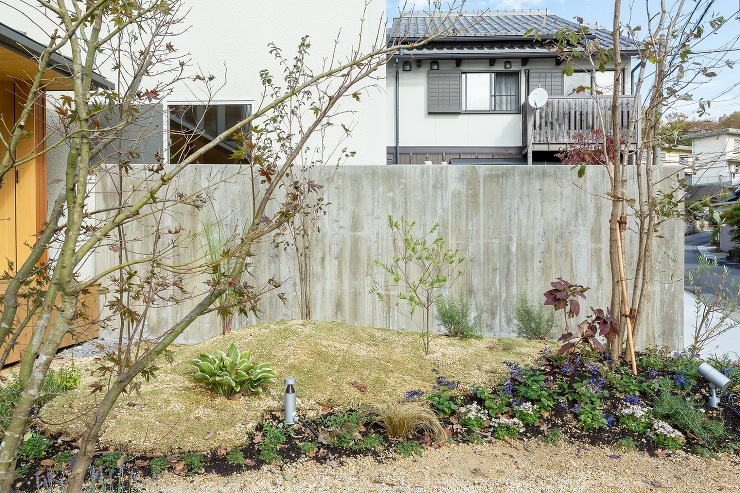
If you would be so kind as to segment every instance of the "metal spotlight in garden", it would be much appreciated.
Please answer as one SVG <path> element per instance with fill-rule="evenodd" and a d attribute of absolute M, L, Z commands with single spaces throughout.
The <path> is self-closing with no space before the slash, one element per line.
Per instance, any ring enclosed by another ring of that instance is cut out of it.
<path fill-rule="evenodd" d="M 297 419 L 296 406 L 296 395 L 294 387 L 297 378 L 291 376 L 284 379 L 286 386 L 284 401 L 285 402 L 284 409 L 284 420 L 285 424 L 291 425 L 295 424 Z"/>

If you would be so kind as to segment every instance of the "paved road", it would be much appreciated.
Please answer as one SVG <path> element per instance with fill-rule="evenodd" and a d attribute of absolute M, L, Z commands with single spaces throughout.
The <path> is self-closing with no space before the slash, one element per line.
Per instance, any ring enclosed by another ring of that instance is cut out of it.
<path fill-rule="evenodd" d="M 688 273 L 698 267 L 698 256 L 702 254 L 711 257 L 716 257 L 718 265 L 712 269 L 710 278 L 705 280 L 700 284 L 704 293 L 713 293 L 712 284 L 716 283 L 725 266 L 729 269 L 730 273 L 728 280 L 733 279 L 740 284 L 740 265 L 727 262 L 725 254 L 719 253 L 715 255 L 714 248 L 709 246 L 711 232 L 702 232 L 691 235 L 685 236 L 684 257 L 686 275 L 684 282 L 685 290 L 693 293 L 693 287 L 689 282 L 688 277 Z"/>

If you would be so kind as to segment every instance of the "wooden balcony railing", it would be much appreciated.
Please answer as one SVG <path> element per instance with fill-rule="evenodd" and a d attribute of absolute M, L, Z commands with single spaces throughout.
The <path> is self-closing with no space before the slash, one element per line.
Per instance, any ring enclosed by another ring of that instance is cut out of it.
<path fill-rule="evenodd" d="M 544 145 L 556 149 L 572 142 L 573 136 L 578 133 L 587 133 L 593 129 L 602 129 L 607 134 L 611 134 L 611 118 L 610 113 L 612 101 L 612 96 L 600 96 L 595 98 L 587 97 L 551 97 L 545 106 L 539 110 L 538 114 L 525 102 L 522 108 L 523 120 L 524 145 L 527 143 L 527 130 L 532 132 L 532 144 L 535 149 L 542 149 Z M 623 138 L 627 136 L 627 128 L 635 106 L 633 96 L 621 96 L 618 108 L 621 131 Z M 635 132 L 634 143 L 637 139 L 639 132 Z"/>

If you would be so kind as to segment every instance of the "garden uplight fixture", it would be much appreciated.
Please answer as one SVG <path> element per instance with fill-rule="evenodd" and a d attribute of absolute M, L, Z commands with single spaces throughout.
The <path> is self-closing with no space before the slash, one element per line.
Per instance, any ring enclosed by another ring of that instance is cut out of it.
<path fill-rule="evenodd" d="M 719 404 L 720 400 L 716 393 L 716 389 L 724 390 L 730 383 L 730 379 L 716 369 L 708 363 L 704 362 L 698 366 L 698 372 L 709 382 L 711 390 L 711 394 L 708 399 L 709 406 L 713 408 L 717 408 Z"/>
<path fill-rule="evenodd" d="M 284 383 L 286 384 L 285 396 L 284 417 L 285 424 L 291 425 L 295 424 L 297 419 L 296 406 L 296 395 L 294 387 L 297 378 L 291 376 L 284 379 Z"/>

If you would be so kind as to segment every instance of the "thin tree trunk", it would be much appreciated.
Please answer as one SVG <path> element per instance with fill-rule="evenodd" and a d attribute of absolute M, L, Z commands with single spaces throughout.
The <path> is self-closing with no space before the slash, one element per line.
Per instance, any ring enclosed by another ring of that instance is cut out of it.
<path fill-rule="evenodd" d="M 120 395 L 139 373 L 148 366 L 194 321 L 209 309 L 226 290 L 225 288 L 218 288 L 205 297 L 176 325 L 163 337 L 129 369 L 120 375 L 107 391 L 93 416 L 89 425 L 80 439 L 80 450 L 76 456 L 76 460 L 70 472 L 67 493 L 81 493 L 84 482 L 85 474 L 95 452 L 102 426 Z"/>
<path fill-rule="evenodd" d="M 57 317 L 39 355 L 34 364 L 25 386 L 21 387 L 21 391 L 18 402 L 14 407 L 13 414 L 0 446 L 0 491 L 7 492 L 12 490 L 14 478 L 17 452 L 21 442 L 31 410 L 40 394 L 43 382 L 63 336 L 71 325 L 77 303 L 77 297 L 63 295 L 59 308 L 56 313 Z M 39 320 L 43 327 L 48 326 L 51 311 L 50 307 L 44 311 L 45 320 Z"/>

